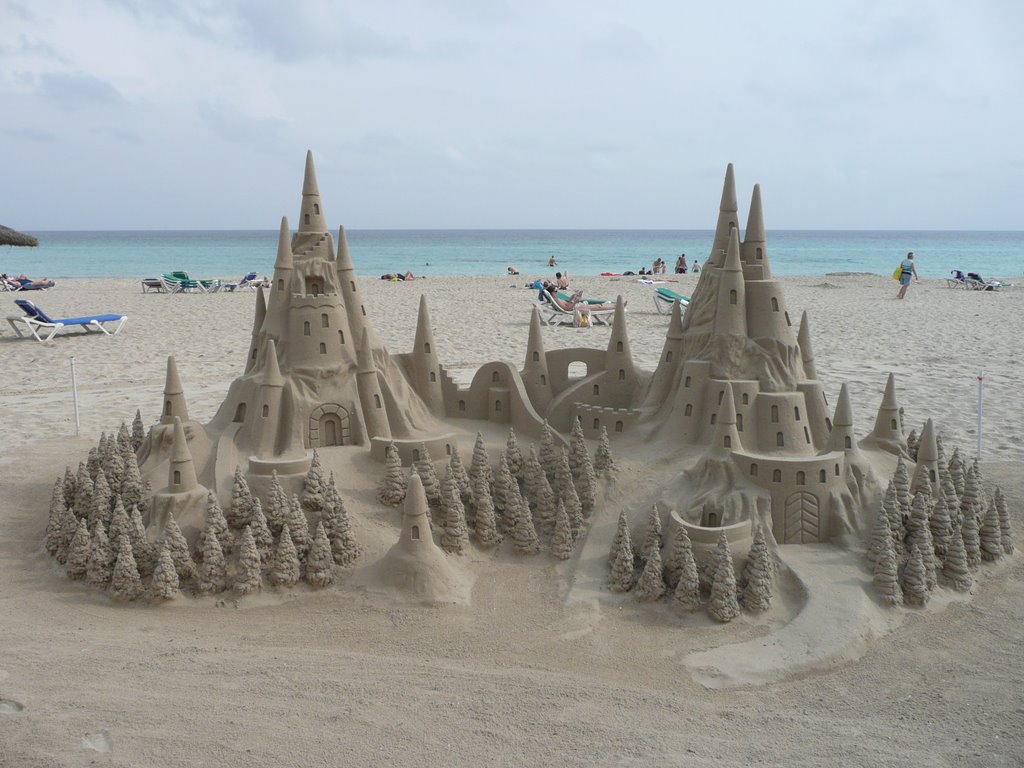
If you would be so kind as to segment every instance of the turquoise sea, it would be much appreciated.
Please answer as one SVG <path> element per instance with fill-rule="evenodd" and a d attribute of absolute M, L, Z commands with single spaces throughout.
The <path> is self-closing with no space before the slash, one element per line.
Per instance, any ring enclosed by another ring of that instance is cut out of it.
<path fill-rule="evenodd" d="M 548 258 L 555 255 L 559 268 L 574 274 L 638 271 L 660 257 L 672 268 L 680 252 L 704 262 L 711 251 L 712 230 L 347 230 L 350 249 L 357 273 L 367 275 L 404 271 L 428 275 L 502 275 L 513 265 L 525 276 L 549 274 Z M 39 248 L 0 248 L 0 272 L 25 273 L 35 278 L 141 278 L 181 269 L 199 277 L 238 277 L 251 270 L 269 275 L 275 259 L 278 230 L 252 231 L 34 231 L 40 242 Z M 780 275 L 821 275 L 831 272 L 866 272 L 889 275 L 909 249 L 915 252 L 921 277 L 942 278 L 953 269 L 978 272 L 985 277 L 1019 277 L 1024 275 L 1024 232 L 940 231 L 768 231 L 768 249 L 774 272 Z"/>

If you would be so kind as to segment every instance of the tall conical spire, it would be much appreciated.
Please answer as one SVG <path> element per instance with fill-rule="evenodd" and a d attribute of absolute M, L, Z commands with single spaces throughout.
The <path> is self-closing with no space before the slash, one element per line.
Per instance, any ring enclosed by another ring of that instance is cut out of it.
<path fill-rule="evenodd" d="M 416 552 L 422 549 L 438 549 L 431 535 L 428 503 L 421 479 L 416 471 L 412 471 L 409 477 L 407 487 L 403 513 L 402 530 L 400 535 L 399 544 L 408 551 Z"/>
<path fill-rule="evenodd" d="M 245 371 L 248 372 L 254 367 L 257 361 L 259 346 L 259 336 L 267 314 L 267 307 L 265 293 L 262 285 L 258 287 L 256 301 L 249 353 L 246 362 Z"/>
<path fill-rule="evenodd" d="M 803 311 L 798 336 L 798 342 L 802 358 L 804 373 L 806 378 L 813 381 L 817 379 L 809 326 L 809 317 L 806 310 Z"/>
<path fill-rule="evenodd" d="M 173 419 L 174 428 L 172 454 L 169 465 L 168 480 L 168 491 L 172 493 L 180 493 L 194 490 L 198 484 L 197 478 L 192 456 L 187 445 L 187 440 L 181 419 L 175 415 Z"/>
<path fill-rule="evenodd" d="M 905 455 L 907 449 L 906 438 L 904 434 L 900 414 L 900 407 L 897 396 L 894 374 L 890 373 L 888 377 L 882 401 L 877 414 L 873 431 L 866 440 L 870 440 L 886 451 L 898 455 Z"/>
<path fill-rule="evenodd" d="M 716 266 L 722 266 L 729 242 L 730 230 L 734 228 L 738 229 L 738 208 L 733 165 L 729 162 L 726 171 L 717 225 L 712 247 L 707 263 Z"/>
<path fill-rule="evenodd" d="M 771 273 L 768 255 L 763 217 L 760 184 L 755 184 L 753 190 L 742 249 L 742 257 L 749 270 L 748 278 L 753 279 L 771 279 Z"/>
<path fill-rule="evenodd" d="M 290 231 L 287 217 L 283 215 L 279 229 L 279 237 L 275 265 L 275 278 L 277 275 L 278 270 L 292 270 L 294 266 L 290 237 Z M 287 280 L 291 276 L 284 276 Z"/>
<path fill-rule="evenodd" d="M 357 388 L 367 434 L 371 438 L 391 439 L 390 425 L 384 401 L 384 396 L 374 363 L 367 331 L 364 327 L 357 350 Z"/>
<path fill-rule="evenodd" d="M 183 422 L 189 421 L 189 415 L 182 385 L 174 356 L 168 356 L 167 363 L 163 407 L 160 420 L 160 424 L 173 424 L 176 417 Z"/>
<path fill-rule="evenodd" d="M 617 296 L 612 327 L 606 354 L 606 368 L 610 369 L 614 367 L 618 369 L 626 365 L 631 368 L 633 364 L 629 339 L 626 324 L 625 306 L 623 296 Z"/>
<path fill-rule="evenodd" d="M 337 255 L 336 268 L 349 327 L 354 340 L 360 340 L 365 329 L 371 349 L 383 348 L 383 344 L 378 338 L 366 312 L 359 290 L 356 276 L 349 250 L 345 228 L 341 225 L 338 232 Z"/>
<path fill-rule="evenodd" d="M 743 336 L 747 335 L 745 282 L 743 277 L 738 236 L 738 232 L 734 227 L 729 234 L 727 253 L 719 276 L 716 312 L 714 322 L 714 330 L 715 334 L 739 335 Z"/>
<path fill-rule="evenodd" d="M 723 451 L 727 452 L 742 448 L 738 431 L 734 396 L 731 382 L 725 381 L 724 386 L 724 396 L 716 417 L 715 434 L 713 441 L 712 449 L 717 452 Z"/>
<path fill-rule="evenodd" d="M 552 397 L 540 316 L 535 306 L 531 315 L 528 342 L 522 377 L 527 393 L 536 411 L 541 414 L 545 414 Z"/>
<path fill-rule="evenodd" d="M 921 490 L 923 483 L 927 481 L 934 498 L 939 489 L 938 468 L 938 449 L 933 421 L 930 417 L 923 427 L 918 448 L 917 465 L 912 481 L 911 490 L 915 492 Z"/>
<path fill-rule="evenodd" d="M 298 233 L 324 233 L 328 231 L 323 212 L 314 164 L 312 152 L 307 151 L 303 184 L 301 209 Z"/>
<path fill-rule="evenodd" d="M 848 386 L 845 382 L 841 388 L 833 419 L 832 429 L 829 442 L 829 450 L 850 452 L 857 449 L 853 427 L 853 418 Z"/>
<path fill-rule="evenodd" d="M 285 382 L 280 369 L 277 355 L 275 339 L 268 338 L 264 346 L 262 374 L 260 380 L 260 386 L 283 388 Z"/>
<path fill-rule="evenodd" d="M 666 334 L 666 338 L 674 340 L 682 339 L 683 335 L 682 320 L 682 303 L 678 300 L 673 303 L 668 329 Z"/>
<path fill-rule="evenodd" d="M 445 415 L 439 358 L 437 352 L 426 297 L 421 293 L 413 352 L 411 356 L 414 372 L 414 388 L 435 415 Z"/>

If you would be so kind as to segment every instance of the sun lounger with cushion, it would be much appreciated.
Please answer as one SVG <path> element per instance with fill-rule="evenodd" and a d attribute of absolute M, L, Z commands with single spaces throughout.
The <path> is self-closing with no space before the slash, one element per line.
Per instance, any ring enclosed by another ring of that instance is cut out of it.
<path fill-rule="evenodd" d="M 680 302 L 682 308 L 687 307 L 690 301 L 690 297 L 677 293 L 667 288 L 657 288 L 654 294 L 654 301 L 657 311 L 661 314 L 671 314 L 673 305 L 676 301 Z"/>
<path fill-rule="evenodd" d="M 121 331 L 127 320 L 127 316 L 119 314 L 102 314 L 63 319 L 52 319 L 28 299 L 18 299 L 14 302 L 24 311 L 24 315 L 10 315 L 6 318 L 18 337 L 27 338 L 21 326 L 25 326 L 34 338 L 39 341 L 51 341 L 62 329 L 80 326 L 87 332 L 98 331 L 109 336 L 116 335 Z M 118 323 L 113 331 L 108 331 L 104 326 L 108 323 Z"/>

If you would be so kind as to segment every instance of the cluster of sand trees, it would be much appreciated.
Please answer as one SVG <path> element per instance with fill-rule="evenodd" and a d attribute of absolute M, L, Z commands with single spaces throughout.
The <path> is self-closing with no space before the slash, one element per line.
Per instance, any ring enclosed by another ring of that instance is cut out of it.
<path fill-rule="evenodd" d="M 680 525 L 675 526 L 666 558 L 661 555 L 665 545 L 660 515 L 655 505 L 649 514 L 642 544 L 638 549 L 634 547 L 625 512 L 620 513 L 617 530 L 610 549 L 608 585 L 612 592 L 633 592 L 641 601 L 656 601 L 667 595 L 676 610 L 686 613 L 705 608 L 710 616 L 720 622 L 727 622 L 739 617 L 742 608 L 754 614 L 767 610 L 771 605 L 776 565 L 768 549 L 763 529 L 758 528 L 738 580 L 726 532 L 721 532 L 713 558 L 700 570 L 696 564 L 691 541 L 685 528 Z"/>
<path fill-rule="evenodd" d="M 883 602 L 890 605 L 903 604 L 922 606 L 928 602 L 931 591 L 943 583 L 961 591 L 969 591 L 973 584 L 972 571 L 977 569 L 983 560 L 992 561 L 1013 553 L 1014 547 L 1006 499 L 998 486 L 990 497 L 984 492 L 981 472 L 977 459 L 967 467 L 957 448 L 947 463 L 940 439 L 938 443 L 937 482 L 933 485 L 923 473 L 915 494 L 911 494 L 911 478 L 901 457 L 882 500 L 872 532 L 867 555 L 873 566 L 874 584 Z"/>
<path fill-rule="evenodd" d="M 326 477 L 316 451 L 300 496 L 288 496 L 274 473 L 266 506 L 250 490 L 240 468 L 236 467 L 230 507 L 224 512 L 212 491 L 208 495 L 205 523 L 193 550 L 171 514 L 158 540 L 148 539 L 143 521 L 152 494 L 141 478 L 135 454 L 142 441 L 142 421 L 138 413 L 131 433 L 123 423 L 117 435 L 103 436 L 74 474 L 69 467 L 53 488 L 45 541 L 46 550 L 62 564 L 70 578 L 84 581 L 120 600 L 166 600 L 178 596 L 184 588 L 200 594 L 218 594 L 230 589 L 240 596 L 261 590 L 265 578 L 274 586 L 290 587 L 302 580 L 317 588 L 333 583 L 335 566 L 351 565 L 361 553 L 333 475 Z"/>
<path fill-rule="evenodd" d="M 479 432 L 468 471 L 455 445 L 440 479 L 424 445 L 414 468 L 422 481 L 441 548 L 450 553 L 462 553 L 472 539 L 483 549 L 498 547 L 507 536 L 514 554 L 533 555 L 546 546 L 556 558 L 570 558 L 596 504 L 599 475 L 610 476 L 615 470 L 607 433 L 603 431 L 593 460 L 589 454 L 578 418 L 573 426 L 568 449 L 559 449 L 546 422 L 543 427 L 540 442 L 524 455 L 512 428 L 496 468 L 492 467 Z M 378 489 L 378 501 L 395 508 L 404 502 L 407 482 L 398 454 L 393 445 L 388 448 L 385 474 Z"/>

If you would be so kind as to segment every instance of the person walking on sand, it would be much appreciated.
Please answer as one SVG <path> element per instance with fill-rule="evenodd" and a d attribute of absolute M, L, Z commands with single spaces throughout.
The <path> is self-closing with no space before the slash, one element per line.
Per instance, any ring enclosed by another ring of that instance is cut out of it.
<path fill-rule="evenodd" d="M 908 252 L 907 256 L 901 263 L 901 273 L 899 279 L 901 287 L 898 293 L 897 298 L 901 300 L 904 299 L 912 277 L 919 283 L 919 278 L 916 271 L 913 252 Z"/>

